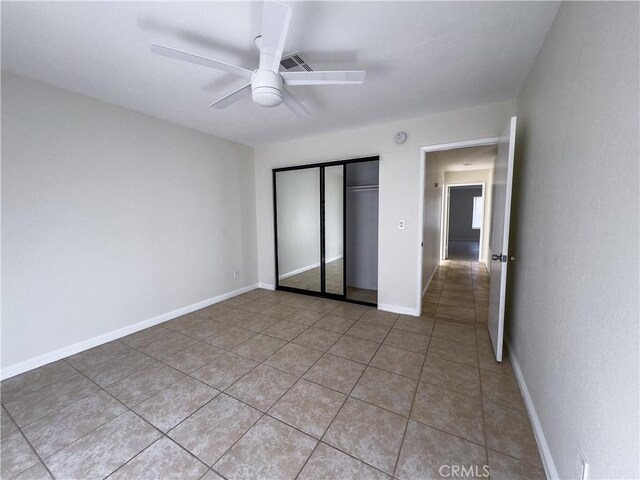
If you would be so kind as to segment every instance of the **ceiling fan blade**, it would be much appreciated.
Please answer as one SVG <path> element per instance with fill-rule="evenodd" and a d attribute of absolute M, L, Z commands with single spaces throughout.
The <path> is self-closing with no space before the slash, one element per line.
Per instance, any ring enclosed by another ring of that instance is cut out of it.
<path fill-rule="evenodd" d="M 283 72 L 280 74 L 283 78 L 286 85 L 333 85 L 360 84 L 364 83 L 365 75 L 365 71 L 321 71 L 299 72 L 293 72 Z"/>
<path fill-rule="evenodd" d="M 310 115 L 310 111 L 290 92 L 285 88 L 283 88 L 283 103 L 299 117 L 302 117 Z"/>
<path fill-rule="evenodd" d="M 278 72 L 280 64 L 292 14 L 292 9 L 287 5 L 272 1 L 265 1 L 263 8 L 262 27 L 260 43 L 260 61 L 259 68 Z"/>
<path fill-rule="evenodd" d="M 253 72 L 249 70 L 222 62 L 210 59 L 161 45 L 153 44 L 152 43 L 151 48 L 152 53 L 166 57 L 204 66 L 215 69 L 220 70 L 240 76 L 250 78 Z"/>
<path fill-rule="evenodd" d="M 214 107 L 218 109 L 223 109 L 239 100 L 245 96 L 250 90 L 251 84 L 249 83 L 232 92 L 218 100 L 210 105 L 210 107 Z"/>

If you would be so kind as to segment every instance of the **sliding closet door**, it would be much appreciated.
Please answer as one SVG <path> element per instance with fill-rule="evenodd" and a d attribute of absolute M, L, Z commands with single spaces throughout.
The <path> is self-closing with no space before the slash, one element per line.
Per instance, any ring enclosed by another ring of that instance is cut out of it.
<path fill-rule="evenodd" d="M 321 232 L 320 209 L 320 167 L 294 170 L 280 171 L 275 173 L 277 245 L 277 273 L 279 286 L 317 292 L 321 292 Z"/>
<path fill-rule="evenodd" d="M 325 266 L 325 293 L 344 295 L 344 263 L 343 259 L 344 239 L 343 229 L 344 225 L 344 165 L 324 167 L 324 254 Z"/>
<path fill-rule="evenodd" d="M 273 170 L 275 219 L 276 288 L 284 290 L 359 303 L 377 304 L 378 240 L 378 157 L 369 157 L 365 159 L 346 160 L 320 164 L 286 167 Z"/>

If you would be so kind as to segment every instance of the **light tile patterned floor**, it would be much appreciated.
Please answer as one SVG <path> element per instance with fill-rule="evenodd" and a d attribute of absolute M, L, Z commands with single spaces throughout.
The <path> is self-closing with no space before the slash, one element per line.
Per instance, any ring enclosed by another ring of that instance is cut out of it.
<path fill-rule="evenodd" d="M 139 479 L 144 478 L 217 479 L 221 478 L 308 479 L 404 479 L 438 478 L 454 465 L 483 474 L 487 464 L 492 479 L 545 478 L 530 423 L 508 359 L 502 364 L 495 363 L 486 327 L 489 277 L 481 264 L 465 261 L 444 262 L 426 292 L 423 317 L 400 316 L 362 306 L 280 292 L 257 290 L 40 368 L 2 382 L 1 471 L 2 479 L 79 478 Z"/>
<path fill-rule="evenodd" d="M 459 241 L 449 240 L 448 245 L 448 260 L 456 260 L 477 262 L 479 257 L 479 241 Z"/>

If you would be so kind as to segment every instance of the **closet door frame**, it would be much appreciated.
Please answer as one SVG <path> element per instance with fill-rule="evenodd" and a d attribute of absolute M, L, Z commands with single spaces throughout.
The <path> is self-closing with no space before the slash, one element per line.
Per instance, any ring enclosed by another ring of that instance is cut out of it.
<path fill-rule="evenodd" d="M 276 290 L 342 301 L 370 306 L 377 306 L 376 304 L 347 298 L 346 276 L 347 272 L 347 222 L 346 218 L 347 206 L 347 164 L 379 161 L 379 156 L 372 156 L 326 162 L 291 166 L 272 169 L 273 194 L 274 228 L 275 288 Z M 321 286 L 320 291 L 307 290 L 280 285 L 279 278 L 277 211 L 277 173 L 295 170 L 310 169 L 319 168 L 320 186 L 320 264 Z M 325 261 L 326 257 L 325 224 L 325 167 L 343 166 L 343 203 L 342 207 L 343 221 L 343 261 L 342 294 L 338 294 L 326 292 L 326 268 Z"/>

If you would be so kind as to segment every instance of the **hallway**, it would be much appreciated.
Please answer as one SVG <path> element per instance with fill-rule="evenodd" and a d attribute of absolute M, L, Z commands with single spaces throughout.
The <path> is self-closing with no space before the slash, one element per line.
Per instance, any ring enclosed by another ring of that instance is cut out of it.
<path fill-rule="evenodd" d="M 450 240 L 448 243 L 448 260 L 456 260 L 472 262 L 477 262 L 479 258 L 479 241 L 456 241 Z"/>
<path fill-rule="evenodd" d="M 2 388 L 2 478 L 148 478 L 301 478 L 435 478 L 455 465 L 474 468 L 479 476 L 487 464 L 492 479 L 545 478 L 528 416 L 509 362 L 496 364 L 486 329 L 488 277 L 484 266 L 475 262 L 447 261 L 437 272 L 425 297 L 423 317 L 404 316 L 356 305 L 276 291 L 255 290 L 1 382 Z"/>

